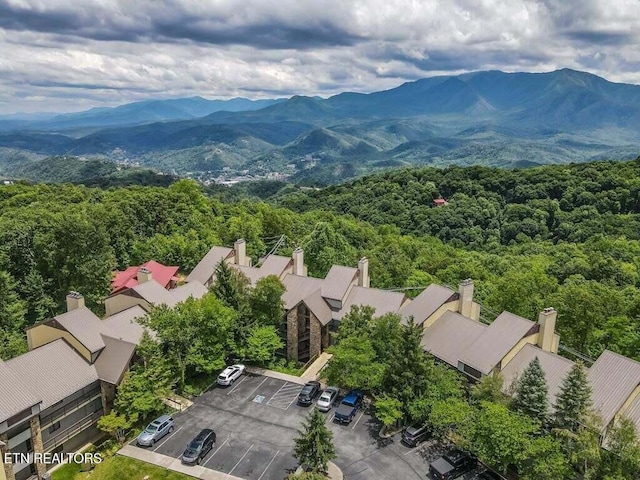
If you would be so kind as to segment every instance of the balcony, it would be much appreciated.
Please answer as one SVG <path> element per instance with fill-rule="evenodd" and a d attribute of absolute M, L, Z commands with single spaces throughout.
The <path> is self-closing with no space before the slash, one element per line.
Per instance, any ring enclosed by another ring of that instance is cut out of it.
<path fill-rule="evenodd" d="M 43 448 L 45 452 L 53 449 L 64 443 L 79 433 L 93 425 L 103 416 L 103 410 L 99 410 L 87 416 L 50 438 L 44 443 Z"/>
<path fill-rule="evenodd" d="M 41 428 L 45 428 L 91 402 L 101 397 L 101 392 L 99 388 L 97 388 L 86 393 L 72 402 L 45 416 L 41 416 L 40 420 Z"/>

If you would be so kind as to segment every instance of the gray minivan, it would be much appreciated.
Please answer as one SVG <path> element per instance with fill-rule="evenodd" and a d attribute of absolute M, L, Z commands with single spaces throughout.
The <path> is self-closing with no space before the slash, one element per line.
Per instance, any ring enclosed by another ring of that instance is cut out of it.
<path fill-rule="evenodd" d="M 411 447 L 415 447 L 419 445 L 418 444 L 431 437 L 431 432 L 427 425 L 413 425 L 405 429 L 402 434 L 402 442 Z"/>

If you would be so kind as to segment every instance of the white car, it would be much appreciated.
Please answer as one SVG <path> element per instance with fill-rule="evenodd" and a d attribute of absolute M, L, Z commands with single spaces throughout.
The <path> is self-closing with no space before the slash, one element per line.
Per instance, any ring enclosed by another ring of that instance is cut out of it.
<path fill-rule="evenodd" d="M 224 371 L 220 373 L 217 379 L 218 385 L 225 386 L 229 386 L 244 373 L 246 367 L 241 364 L 236 364 L 231 366 L 226 367 Z"/>
<path fill-rule="evenodd" d="M 337 398 L 340 390 L 336 387 L 329 386 L 322 393 L 320 397 L 316 402 L 318 410 L 322 412 L 327 412 L 331 409 L 335 402 Z"/>

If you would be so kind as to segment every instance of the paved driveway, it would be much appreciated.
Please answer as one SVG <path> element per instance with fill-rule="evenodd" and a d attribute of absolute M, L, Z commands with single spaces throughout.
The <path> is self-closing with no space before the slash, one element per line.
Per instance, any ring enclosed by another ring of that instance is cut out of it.
<path fill-rule="evenodd" d="M 246 374 L 232 386 L 224 388 L 215 387 L 196 399 L 193 406 L 184 412 L 175 415 L 176 425 L 174 432 L 157 443 L 151 450 L 178 459 L 187 444 L 202 428 L 212 428 L 217 434 L 217 446 L 201 461 L 203 467 L 250 480 L 281 480 L 298 466 L 292 455 L 294 442 L 297 432 L 310 409 L 298 406 L 295 401 L 302 385 L 262 376 Z M 427 448 L 410 449 L 401 444 L 398 436 L 385 440 L 378 439 L 379 424 L 365 412 L 360 412 L 349 426 L 332 422 L 334 409 L 326 414 L 327 424 L 333 433 L 338 457 L 335 462 L 342 470 L 347 480 L 410 480 L 427 478 L 428 462 L 423 455 Z"/>

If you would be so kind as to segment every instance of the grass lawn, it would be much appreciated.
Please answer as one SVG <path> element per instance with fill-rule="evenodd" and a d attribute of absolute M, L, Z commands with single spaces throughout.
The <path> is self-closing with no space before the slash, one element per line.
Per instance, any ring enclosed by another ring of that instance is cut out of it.
<path fill-rule="evenodd" d="M 97 480 L 193 480 L 193 477 L 167 470 L 150 464 L 126 457 L 117 455 L 106 459 L 100 464 L 96 465 L 95 469 L 91 472 L 80 472 L 80 465 L 74 464 L 69 464 L 62 467 L 55 471 L 52 476 L 52 480 L 87 480 L 85 479 Z"/>

